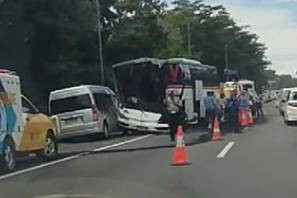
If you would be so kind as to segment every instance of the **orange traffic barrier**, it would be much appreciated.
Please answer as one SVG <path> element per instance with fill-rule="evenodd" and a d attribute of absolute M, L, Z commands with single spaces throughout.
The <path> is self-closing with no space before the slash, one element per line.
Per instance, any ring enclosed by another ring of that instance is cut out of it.
<path fill-rule="evenodd" d="M 214 122 L 214 124 L 212 136 L 212 141 L 216 141 L 223 140 L 223 138 L 222 138 L 220 129 L 219 122 L 217 117 L 215 117 Z"/>
<path fill-rule="evenodd" d="M 171 165 L 186 165 L 190 164 L 188 158 L 186 149 L 184 141 L 184 135 L 183 131 L 182 126 L 179 126 L 176 138 L 176 146 L 173 158 Z"/>

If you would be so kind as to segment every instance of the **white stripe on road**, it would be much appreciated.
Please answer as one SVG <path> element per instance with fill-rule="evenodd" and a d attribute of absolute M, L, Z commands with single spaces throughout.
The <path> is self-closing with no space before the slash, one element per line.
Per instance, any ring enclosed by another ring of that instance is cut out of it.
<path fill-rule="evenodd" d="M 0 176 L 0 180 L 1 180 L 11 177 L 15 176 L 29 172 L 46 167 L 50 166 L 64 162 L 69 161 L 75 159 L 79 157 L 79 155 L 76 155 L 68 157 L 62 159 L 53 161 L 51 162 L 45 163 L 40 165 L 25 169 L 11 173 Z"/>
<path fill-rule="evenodd" d="M 129 140 L 115 144 L 103 147 L 102 147 L 92 150 L 96 152 L 106 150 L 112 148 L 121 146 L 127 144 L 135 142 L 149 137 L 153 135 L 150 134 L 149 135 L 145 135 L 140 137 Z"/>
<path fill-rule="evenodd" d="M 221 151 L 217 156 L 217 158 L 224 158 L 225 156 L 233 146 L 234 146 L 235 142 L 229 142 Z"/>
<path fill-rule="evenodd" d="M 0 176 L 0 180 L 2 180 L 15 176 L 40 169 L 58 164 L 72 160 L 76 159 L 84 155 L 91 153 L 91 150 L 90 152 L 86 152 L 71 156 L 67 157 L 57 160 L 39 165 L 25 169 L 17 171 L 7 174 Z M 153 135 L 145 135 L 133 139 L 118 143 L 103 147 L 98 148 L 93 150 L 94 151 L 102 151 L 107 149 L 121 146 L 127 144 L 135 142 L 149 137 Z"/>

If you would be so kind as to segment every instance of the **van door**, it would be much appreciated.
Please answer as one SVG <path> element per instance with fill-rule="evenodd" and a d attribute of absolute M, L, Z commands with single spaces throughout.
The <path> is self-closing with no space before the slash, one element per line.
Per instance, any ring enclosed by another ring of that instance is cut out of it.
<path fill-rule="evenodd" d="M 95 125 L 94 121 L 93 123 L 92 105 L 90 97 L 91 95 L 88 93 L 85 94 L 72 96 L 51 101 L 51 114 L 53 115 L 57 115 L 58 117 L 59 122 L 60 126 L 61 134 L 66 133 L 68 133 L 83 132 L 84 130 L 93 129 Z"/>
<path fill-rule="evenodd" d="M 101 113 L 99 116 L 101 123 L 106 119 L 110 131 L 114 131 L 116 129 L 117 125 L 117 113 L 118 115 L 117 109 L 114 103 L 111 95 L 103 93 L 95 93 L 93 94 L 96 105 Z"/>

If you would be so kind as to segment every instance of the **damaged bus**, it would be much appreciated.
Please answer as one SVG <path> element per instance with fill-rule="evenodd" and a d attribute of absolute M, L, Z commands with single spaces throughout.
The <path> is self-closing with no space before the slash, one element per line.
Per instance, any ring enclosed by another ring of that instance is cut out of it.
<path fill-rule="evenodd" d="M 128 130 L 133 130 L 147 132 L 169 132 L 169 127 L 163 119 L 162 114 L 164 110 L 163 100 L 168 93 L 173 91 L 175 94 L 180 96 L 183 102 L 183 107 L 187 117 L 188 124 L 197 124 L 200 117 L 205 119 L 205 109 L 203 103 L 203 99 L 209 91 L 214 92 L 217 98 L 220 98 L 219 80 L 216 68 L 212 66 L 204 65 L 198 61 L 180 58 L 175 58 L 163 60 L 152 58 L 141 58 L 120 63 L 113 66 L 113 70 L 115 78 L 115 87 L 120 99 L 121 104 L 118 122 L 121 127 Z"/>

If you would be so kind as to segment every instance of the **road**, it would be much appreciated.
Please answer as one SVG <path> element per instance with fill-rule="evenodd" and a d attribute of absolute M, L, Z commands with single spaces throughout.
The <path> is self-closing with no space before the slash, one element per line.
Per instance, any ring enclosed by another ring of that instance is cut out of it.
<path fill-rule="evenodd" d="M 266 198 L 295 198 L 297 194 L 297 126 L 286 126 L 283 122 L 276 109 L 269 105 L 265 107 L 266 115 L 265 120 L 258 124 L 245 130 L 243 134 L 225 134 L 223 141 L 215 142 L 200 142 L 198 136 L 202 134 L 192 131 L 186 134 L 187 149 L 191 164 L 187 166 L 179 167 L 170 165 L 174 147 L 168 136 L 160 135 L 152 135 L 120 137 L 107 141 L 101 141 L 94 143 L 77 143 L 84 144 L 82 154 L 74 152 L 56 163 L 47 165 L 23 172 L 17 172 L 13 175 L 0 176 L 0 197 L 6 198 L 57 197 L 73 197 L 77 194 L 86 195 L 83 197 L 122 198 L 156 197 L 169 198 L 246 198 Z M 68 147 L 79 148 L 69 143 Z"/>

